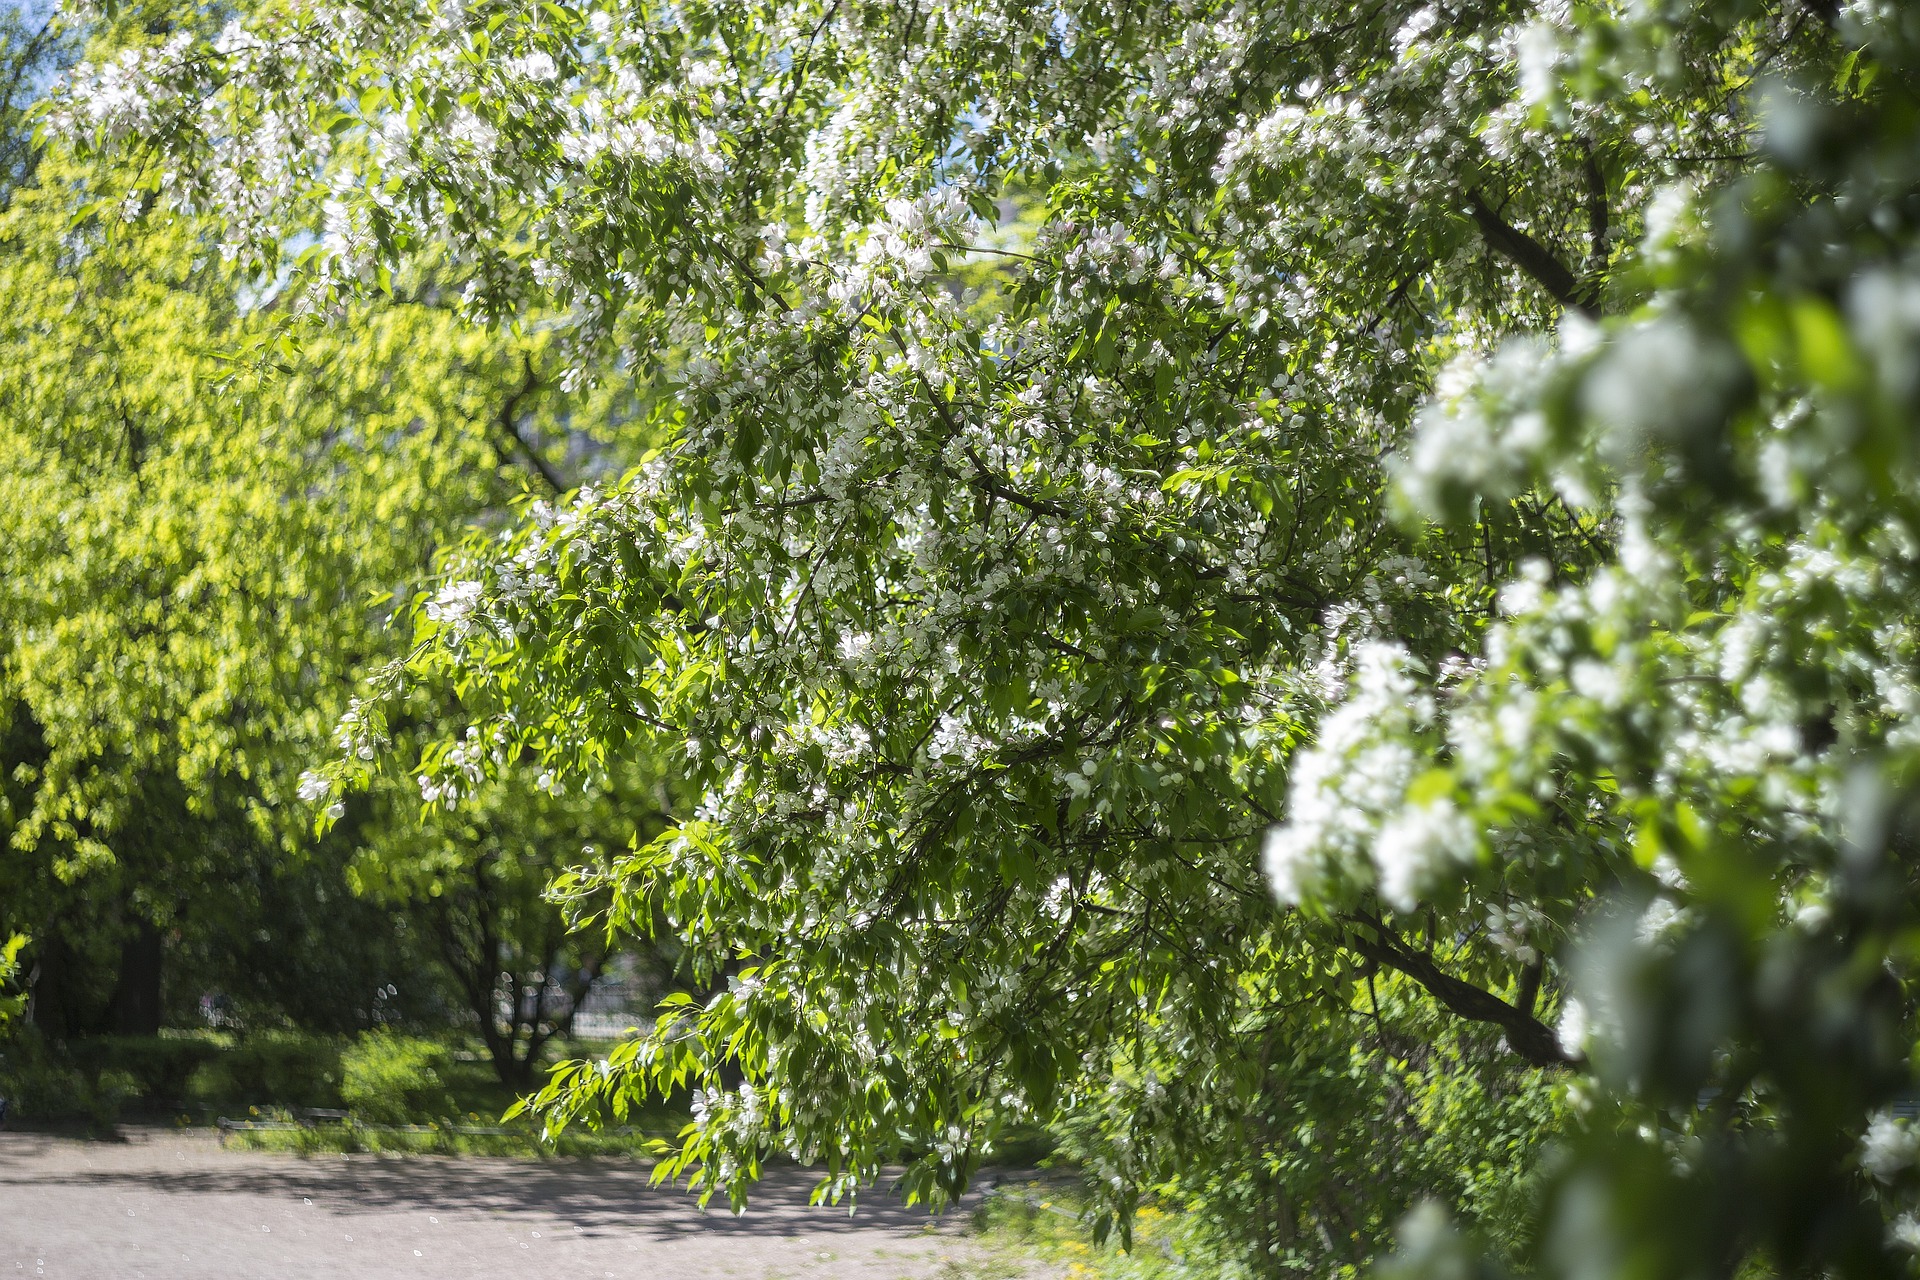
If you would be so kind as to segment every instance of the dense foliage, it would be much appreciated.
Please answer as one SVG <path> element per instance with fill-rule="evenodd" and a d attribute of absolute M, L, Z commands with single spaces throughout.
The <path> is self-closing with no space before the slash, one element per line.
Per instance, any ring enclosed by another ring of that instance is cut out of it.
<path fill-rule="evenodd" d="M 19 1015 L 24 1008 L 25 998 L 14 989 L 19 975 L 18 955 L 27 940 L 23 935 L 13 935 L 0 944 L 0 1027 L 4 1027 L 9 1020 Z"/>
<path fill-rule="evenodd" d="M 1410 441 L 1401 491 L 1448 529 L 1471 530 L 1471 506 L 1547 492 L 1578 505 L 1610 492 L 1616 558 L 1581 581 L 1534 563 L 1501 592 L 1499 614 L 1467 664 L 1429 672 L 1404 645 L 1370 644 L 1311 750 L 1294 761 L 1288 821 L 1268 842 L 1268 869 L 1283 899 L 1328 912 L 1381 900 L 1459 930 L 1500 906 L 1572 976 L 1557 1041 L 1590 1075 L 1568 1091 L 1586 1119 L 1545 1216 L 1544 1261 L 1562 1274 L 1723 1274 L 1743 1265 L 1788 1275 L 1908 1275 L 1919 1243 L 1908 1120 L 1916 1082 L 1916 735 L 1916 408 L 1916 195 L 1920 195 L 1920 29 L 1910 8 L 1788 15 L 1820 40 L 1807 63 L 1772 50 L 1747 127 L 1748 173 L 1719 187 L 1672 187 L 1656 199 L 1643 245 L 1615 275 L 1618 320 L 1561 322 L 1557 347 L 1518 342 L 1443 388 Z M 1568 81 L 1610 108 L 1664 77 L 1668 43 L 1711 29 L 1698 20 L 1596 26 L 1566 52 Z"/>
<path fill-rule="evenodd" d="M 1010 1121 L 1062 1119 L 1116 1219 L 1150 1186 L 1195 1197 L 1261 1271 L 1364 1263 L 1408 1204 L 1435 1193 L 1530 1266 L 1575 1275 L 1896 1271 L 1914 1140 L 1883 1108 L 1911 1083 L 1911 838 L 1914 315 L 1914 17 L 1899 5 L 1058 4 L 430 4 L 271 7 L 223 26 L 164 31 L 68 79 L 46 119 L 85 146 L 145 157 L 137 198 L 102 197 L 103 222 L 152 210 L 210 219 L 250 270 L 288 273 L 292 308 L 323 318 L 431 267 L 459 285 L 470 317 L 549 332 L 575 380 L 631 375 L 658 452 L 632 473 L 482 538 L 417 610 L 416 642 L 347 721 L 346 752 L 309 798 L 342 806 L 422 688 L 455 688 L 468 727 L 407 754 L 435 811 L 456 813 L 529 759 L 565 794 L 668 748 L 700 802 L 657 837 L 560 880 L 583 916 L 617 933 L 666 930 L 717 994 L 672 1003 L 650 1037 L 557 1076 L 541 1100 L 558 1122 L 691 1084 L 696 1118 L 671 1162 L 738 1196 L 770 1149 L 825 1161 L 836 1194 L 911 1148 L 910 1189 L 952 1192 Z M 1536 1202 L 1527 1173 L 1556 1127 L 1572 1155 Z M 1420 1230 L 1408 1258 L 1451 1266 L 1444 1232 Z"/>
<path fill-rule="evenodd" d="M 560 912 L 540 897 L 547 879 L 591 846 L 631 835 L 632 814 L 610 820 L 605 795 L 548 796 L 530 772 L 498 781 L 491 809 L 422 824 L 413 786 L 364 797 L 325 840 L 313 840 L 299 796 L 308 766 L 329 750 L 361 672 L 405 646 L 387 620 L 472 520 L 501 517 L 529 486 L 556 493 L 569 472 L 614 464 L 596 442 L 616 403 L 553 395 L 541 341 L 508 342 L 461 326 L 429 273 L 416 274 L 411 298 L 357 308 L 335 336 L 295 347 L 273 343 L 284 300 L 275 280 L 234 271 L 189 221 L 132 231 L 74 210 L 73 185 L 115 183 L 117 174 L 79 169 L 59 148 L 35 153 L 0 217 L 0 407 L 0 542 L 5 548 L 0 657 L 0 924 L 32 933 L 33 1022 L 45 1036 L 152 1032 L 165 1022 L 201 1022 L 201 994 L 218 993 L 221 1023 L 344 1031 L 381 1023 L 476 1026 L 504 1079 L 524 1085 L 572 1004 L 605 962 L 606 946 L 569 939 Z M 446 694 L 421 688 L 398 732 L 439 736 Z M 14 79 L 46 78 L 44 43 L 7 45 Z M 9 116 L 8 143 L 30 132 Z"/>

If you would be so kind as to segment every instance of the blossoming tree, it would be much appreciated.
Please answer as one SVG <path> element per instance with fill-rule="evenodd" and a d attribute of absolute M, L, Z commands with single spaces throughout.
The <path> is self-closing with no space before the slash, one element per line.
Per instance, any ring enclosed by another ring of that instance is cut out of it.
<path fill-rule="evenodd" d="M 660 449 L 632 474 L 485 540 L 421 611 L 414 652 L 377 683 L 324 799 L 364 777 L 384 704 L 418 679 L 454 681 L 472 728 L 418 758 L 428 801 L 455 808 L 500 767 L 532 755 L 562 789 L 666 742 L 701 803 L 661 836 L 559 883 L 607 928 L 665 928 L 723 989 L 669 1007 L 651 1036 L 557 1074 L 539 1102 L 558 1121 L 693 1086 L 697 1118 L 668 1164 L 739 1195 L 770 1148 L 826 1161 L 836 1194 L 909 1145 L 911 1190 L 951 1194 L 1009 1120 L 1065 1116 L 1114 1212 L 1163 1179 L 1230 1211 L 1255 1266 L 1363 1262 L 1397 1208 L 1434 1191 L 1544 1267 L 1615 1275 L 1740 1262 L 1870 1273 L 1896 1265 L 1852 1145 L 1906 1077 L 1904 764 L 1913 702 L 1909 599 L 1911 39 L 1903 9 L 1791 2 L 1668 7 L 971 0 L 892 6 L 824 3 L 287 6 L 127 48 L 67 81 L 48 122 L 94 145 L 145 153 L 152 204 L 216 218 L 229 252 L 277 269 L 309 230 L 295 285 L 316 315 L 431 256 L 459 276 L 476 320 L 554 317 L 578 379 L 612 367 L 639 376 Z M 1562 1081 L 1579 1157 L 1538 1208 L 1514 1190 Z M 1435 1264 L 1452 1244 L 1428 1231 L 1408 1247 Z"/>

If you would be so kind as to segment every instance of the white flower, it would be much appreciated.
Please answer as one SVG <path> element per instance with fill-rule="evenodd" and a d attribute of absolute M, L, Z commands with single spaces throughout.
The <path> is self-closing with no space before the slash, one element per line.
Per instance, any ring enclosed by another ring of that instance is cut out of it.
<path fill-rule="evenodd" d="M 464 638 L 471 629 L 471 616 L 482 596 L 482 583 L 472 580 L 460 580 L 445 585 L 425 607 L 426 617 L 445 626 L 457 639 Z"/>
<path fill-rule="evenodd" d="M 1521 31 L 1516 41 L 1516 48 L 1521 98 L 1529 106 L 1537 106 L 1550 100 L 1554 94 L 1556 73 L 1561 54 L 1561 38 L 1559 30 L 1552 24 L 1538 21 Z"/>
<path fill-rule="evenodd" d="M 1375 839 L 1371 856 L 1378 871 L 1380 894 L 1399 911 L 1415 909 L 1422 894 L 1437 887 L 1449 870 L 1471 864 L 1479 849 L 1479 836 L 1471 821 L 1449 799 L 1443 798 L 1429 804 L 1408 806 L 1384 823 Z"/>
<path fill-rule="evenodd" d="M 1865 1170 L 1879 1181 L 1890 1182 L 1920 1157 L 1920 1139 L 1903 1120 L 1897 1120 L 1889 1113 L 1883 1111 L 1872 1117 L 1861 1142 L 1860 1163 Z"/>
<path fill-rule="evenodd" d="M 1390 870 L 1394 894 L 1409 893 L 1434 865 L 1429 855 L 1463 829 L 1444 812 L 1405 817 L 1391 833 L 1384 859 L 1378 848 L 1383 822 L 1399 811 L 1418 764 L 1414 737 L 1431 726 L 1434 715 L 1433 698 L 1414 681 L 1410 656 L 1397 645 L 1369 641 L 1357 647 L 1345 697 L 1322 723 L 1316 744 L 1294 760 L 1286 821 L 1269 832 L 1263 848 L 1264 868 L 1276 897 L 1290 905 L 1332 890 L 1339 882 L 1365 883 L 1377 869 L 1384 879 Z M 1440 826 L 1420 825 L 1437 818 Z"/>
<path fill-rule="evenodd" d="M 507 60 L 506 68 L 511 74 L 537 81 L 546 81 L 554 79 L 558 73 L 554 59 L 545 51 L 537 51 Z"/>
<path fill-rule="evenodd" d="M 1586 1055 L 1591 1029 L 1587 1006 L 1577 997 L 1570 997 L 1564 1002 L 1556 1030 L 1556 1036 L 1562 1050 L 1567 1056 L 1576 1058 Z"/>
<path fill-rule="evenodd" d="M 1644 945 L 1656 944 L 1663 937 L 1685 922 L 1686 912 L 1666 896 L 1655 896 L 1643 911 L 1636 927 L 1636 938 Z"/>

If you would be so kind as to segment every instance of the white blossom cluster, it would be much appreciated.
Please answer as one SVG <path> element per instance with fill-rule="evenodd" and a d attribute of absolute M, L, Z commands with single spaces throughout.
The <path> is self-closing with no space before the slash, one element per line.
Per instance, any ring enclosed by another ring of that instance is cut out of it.
<path fill-rule="evenodd" d="M 1419 894 L 1450 866 L 1475 860 L 1479 835 L 1444 795 L 1414 806 L 1402 802 L 1418 764 L 1419 736 L 1434 723 L 1434 699 L 1420 689 L 1405 650 L 1376 641 L 1359 646 L 1343 695 L 1321 723 L 1314 749 L 1294 764 L 1289 824 L 1274 828 L 1265 842 L 1265 867 L 1276 894 L 1287 903 L 1342 896 L 1358 882 L 1376 881 L 1382 895 L 1397 906 L 1411 910 Z"/>
<path fill-rule="evenodd" d="M 1043 1002 L 1073 1026 L 1094 1018 L 1104 959 L 1168 935 L 1230 938 L 1204 961 L 1165 960 L 1146 1019 L 1173 1057 L 1210 1054 L 1203 1016 L 1233 1026 L 1246 956 L 1280 954 L 1253 856 L 1267 823 L 1265 871 L 1283 902 L 1339 911 L 1373 895 L 1400 913 L 1471 890 L 1460 932 L 1485 931 L 1494 966 L 1536 965 L 1568 920 L 1531 890 L 1600 841 L 1627 838 L 1626 800 L 1751 787 L 1783 833 L 1829 818 L 1835 768 L 1805 750 L 1802 725 L 1820 707 L 1790 669 L 1816 655 L 1873 692 L 1828 717 L 1879 742 L 1909 730 L 1913 637 L 1900 625 L 1822 639 L 1836 594 L 1869 613 L 1912 584 L 1812 521 L 1782 542 L 1753 529 L 1735 541 L 1754 590 L 1690 599 L 1656 493 L 1620 478 L 1648 450 L 1684 441 L 1729 392 L 1724 349 L 1678 312 L 1623 329 L 1569 318 L 1553 342 L 1509 338 L 1581 309 L 1622 256 L 1686 255 L 1696 220 L 1682 180 L 1710 184 L 1750 140 L 1739 123 L 1594 107 L 1564 92 L 1563 4 L 1480 13 L 1398 0 L 1334 25 L 1315 4 L 1095 4 L 1050 17 L 1006 0 L 900 7 L 789 4 L 708 25 L 599 0 L 483 16 L 462 6 L 278 8 L 199 45 L 166 41 L 75 71 L 49 119 L 92 146 L 150 137 L 168 148 L 163 199 L 217 219 L 233 250 L 277 269 L 300 231 L 315 238 L 301 277 L 317 305 L 424 269 L 454 282 L 475 316 L 558 328 L 572 386 L 631 373 L 660 452 L 626 479 L 476 541 L 421 609 L 432 631 L 413 661 L 461 686 L 481 723 L 428 754 L 418 778 L 428 804 L 457 805 L 496 767 L 531 751 L 552 788 L 591 778 L 619 753 L 668 742 L 697 796 L 692 817 L 610 877 L 700 956 L 808 955 L 863 980 L 802 1001 L 790 976 L 703 1011 L 710 1032 L 779 1007 L 815 1068 L 724 1089 L 714 1059 L 697 1063 L 699 1139 L 729 1182 L 770 1133 L 836 1114 L 887 1050 L 892 1078 L 952 1078 Z M 1534 518 L 1592 571 L 1508 570 L 1392 525 L 1388 457 L 1402 506 L 1450 517 L 1539 494 L 1560 505 Z M 1893 273 L 1860 288 L 1890 386 L 1909 385 L 1910 286 Z M 1812 416 L 1779 404 L 1768 420 L 1778 494 L 1804 493 L 1818 472 Z M 1043 1068 L 965 1086 L 1037 1108 Z M 925 1118 L 928 1141 L 951 1165 L 971 1138 L 955 1113 Z M 1603 760 L 1621 779 L 1612 797 L 1568 785 L 1569 760 Z M 1588 433 L 1534 410 L 1571 379 Z M 1515 242 L 1566 262 L 1569 284 L 1529 273 Z"/>
<path fill-rule="evenodd" d="M 1920 1160 L 1920 1136 L 1913 1132 L 1908 1122 L 1894 1118 L 1891 1113 L 1881 1112 L 1871 1118 L 1861 1144 L 1860 1165 L 1877 1180 L 1889 1183 Z"/>

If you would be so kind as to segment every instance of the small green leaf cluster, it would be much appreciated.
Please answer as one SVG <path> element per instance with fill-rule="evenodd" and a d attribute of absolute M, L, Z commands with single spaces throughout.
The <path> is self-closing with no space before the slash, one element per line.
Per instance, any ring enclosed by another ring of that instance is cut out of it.
<path fill-rule="evenodd" d="M 20 975 L 18 956 L 27 941 L 26 935 L 14 934 L 0 944 L 0 1029 L 9 1021 L 24 1012 L 26 998 L 15 990 Z"/>

